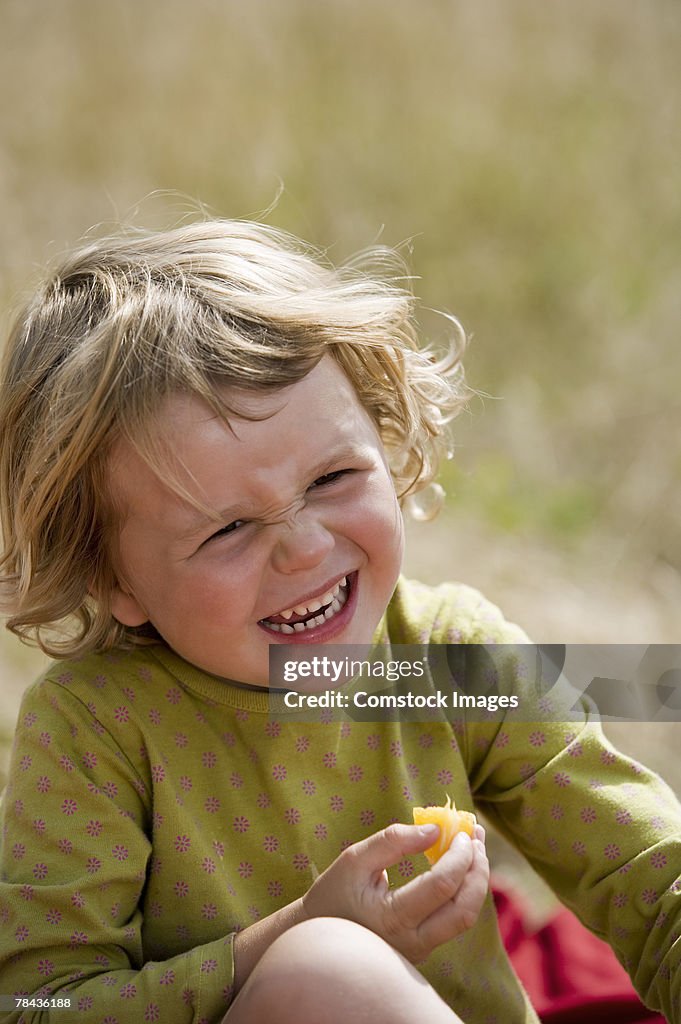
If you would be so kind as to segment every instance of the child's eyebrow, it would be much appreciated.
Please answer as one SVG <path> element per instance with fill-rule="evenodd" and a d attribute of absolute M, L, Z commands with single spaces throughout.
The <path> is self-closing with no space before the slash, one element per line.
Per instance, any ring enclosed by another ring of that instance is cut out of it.
<path fill-rule="evenodd" d="M 187 525 L 177 536 L 178 541 L 190 541 L 200 534 L 208 527 L 230 522 L 254 514 L 255 509 L 251 501 L 247 503 L 238 503 L 210 513 L 199 508 L 192 509 L 188 514 L 190 521 Z M 363 443 L 348 442 L 324 454 L 318 462 L 311 467 L 309 475 L 312 480 L 329 472 L 331 467 L 337 465 L 347 459 L 359 459 L 366 453 L 367 445 Z"/>

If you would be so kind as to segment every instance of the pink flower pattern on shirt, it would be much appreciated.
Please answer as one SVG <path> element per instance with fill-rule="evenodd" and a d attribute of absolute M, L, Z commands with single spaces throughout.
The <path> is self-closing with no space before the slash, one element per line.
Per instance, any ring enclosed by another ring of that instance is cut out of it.
<path fill-rule="evenodd" d="M 464 758 L 493 765 L 490 790 L 517 792 L 517 808 L 490 799 L 487 809 L 508 819 L 530 851 L 545 859 L 548 851 L 579 880 L 588 862 L 611 880 L 606 909 L 586 908 L 611 919 L 622 942 L 628 941 L 630 907 L 648 907 L 661 930 L 666 919 L 660 903 L 673 882 L 667 840 L 676 816 L 663 791 L 655 814 L 643 792 L 642 771 L 576 728 L 571 735 L 560 727 L 447 723 L 276 722 L 255 711 L 210 701 L 160 665 L 152 651 L 132 671 L 92 658 L 92 668 L 75 667 L 67 682 L 45 682 L 32 694 L 22 719 L 25 732 L 8 803 L 10 837 L 4 867 L 18 894 L 10 910 L 12 934 L 21 952 L 22 987 L 30 992 L 71 979 L 82 1024 L 131 1019 L 166 1020 L 169 1004 L 177 1008 L 177 1023 L 193 1021 L 198 992 L 209 993 L 210 1019 L 219 1019 L 231 994 L 225 949 L 230 935 L 302 894 L 341 850 L 394 820 L 410 821 L 411 803 L 441 803 L 447 791 L 461 807 L 472 807 Z M 462 963 L 486 955 L 514 1001 L 521 999 L 490 932 L 473 933 L 457 940 L 457 956 L 446 945 L 427 964 L 429 979 L 445 993 L 463 986 Z M 403 884 L 427 867 L 422 857 L 402 857 L 389 873 L 392 884 Z M 608 772 L 621 785 L 626 774 L 631 788 L 618 805 L 612 784 L 599 796 Z M 631 867 L 631 849 L 649 842 L 649 852 Z M 500 1018 L 487 1002 L 486 1016 L 470 1016 L 471 1024 Z M 141 943 L 148 970 L 132 967 Z M 31 948 L 41 928 L 44 949 Z M 636 802 L 649 809 L 644 824 Z"/>

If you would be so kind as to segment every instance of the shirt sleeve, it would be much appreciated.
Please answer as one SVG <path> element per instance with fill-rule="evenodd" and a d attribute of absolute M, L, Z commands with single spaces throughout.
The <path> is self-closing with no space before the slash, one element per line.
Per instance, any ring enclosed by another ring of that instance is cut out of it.
<path fill-rule="evenodd" d="M 533 696 L 531 673 L 532 656 L 507 658 L 505 691 L 520 694 L 526 720 L 531 702 L 536 701 L 536 721 L 515 720 L 512 712 L 503 721 L 459 723 L 459 741 L 475 799 L 493 824 L 509 839 L 583 923 L 611 945 L 645 1004 L 663 1013 L 671 1024 L 681 1024 L 681 806 L 671 789 L 654 773 L 614 748 L 604 735 L 593 708 L 585 701 L 572 721 L 557 721 L 556 708 Z M 485 605 L 483 623 L 474 638 L 481 642 L 515 643 L 513 626 L 507 632 L 497 610 Z"/>
<path fill-rule="evenodd" d="M 60 684 L 45 679 L 29 690 L 23 701 L 10 763 L 8 785 L 3 799 L 0 892 L 0 923 L 4 937 L 0 946 L 0 1022 L 64 1021 L 64 1009 L 29 1008 L 12 1012 L 7 1005 L 14 996 L 67 998 L 83 1024 L 124 1024 L 128 1021 L 171 1021 L 175 1024 L 210 1024 L 221 1019 L 230 1001 L 233 976 L 233 936 L 229 935 L 162 962 L 144 962 L 141 902 L 151 850 L 149 838 L 150 801 L 147 787 L 127 755 L 82 701 Z"/>

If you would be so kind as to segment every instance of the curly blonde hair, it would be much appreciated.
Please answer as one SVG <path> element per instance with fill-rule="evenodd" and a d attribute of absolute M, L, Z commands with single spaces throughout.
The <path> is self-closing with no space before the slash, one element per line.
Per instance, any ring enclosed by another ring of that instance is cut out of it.
<path fill-rule="evenodd" d="M 212 219 L 161 232 L 132 231 L 86 243 L 63 260 L 16 320 L 4 354 L 0 387 L 0 479 L 4 548 L 0 561 L 0 585 L 11 631 L 57 658 L 148 641 L 148 632 L 124 627 L 113 618 L 107 596 L 116 582 L 111 553 L 116 519 L 108 490 L 108 459 L 114 442 L 125 438 L 170 486 L 189 500 L 154 435 L 154 416 L 170 393 L 191 393 L 224 418 L 244 415 L 229 407 L 229 388 L 268 391 L 300 381 L 328 352 L 338 361 L 378 428 L 387 452 L 397 493 L 403 499 L 428 485 L 436 473 L 445 423 L 456 414 L 466 397 L 460 363 L 465 335 L 455 320 L 448 355 L 440 361 L 417 345 L 413 299 L 400 258 L 390 250 L 374 247 L 339 268 L 289 234 L 258 223 Z"/>

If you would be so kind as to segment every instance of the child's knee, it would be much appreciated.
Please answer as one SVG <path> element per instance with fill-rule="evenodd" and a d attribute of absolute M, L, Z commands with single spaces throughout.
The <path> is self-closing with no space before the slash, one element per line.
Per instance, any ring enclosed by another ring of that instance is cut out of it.
<path fill-rule="evenodd" d="M 298 1022 L 347 1020 L 357 1007 L 370 1005 L 374 994 L 393 978 L 398 978 L 406 963 L 400 955 L 377 935 L 360 925 L 340 918 L 315 918 L 295 926 L 275 940 L 261 959 L 242 991 L 241 1008 L 278 1024 L 284 1024 L 290 1019 Z"/>
<path fill-rule="evenodd" d="M 316 918 L 292 927 L 273 942 L 256 967 L 226 1017 L 223 1024 L 250 1024 L 254 1020 L 266 1020 L 271 1024 L 347 1024 L 348 1019 L 372 1020 L 376 1024 L 410 1024 L 425 1019 L 434 1024 L 461 1024 L 460 1020 L 409 962 L 381 938 L 366 928 L 347 920 L 335 918 Z"/>
<path fill-rule="evenodd" d="M 373 977 L 381 965 L 403 960 L 401 956 L 380 937 L 363 926 L 346 919 L 331 917 L 320 917 L 303 922 L 283 933 L 272 945 L 263 959 L 269 961 L 270 969 L 281 962 L 293 984 L 309 984 L 310 980 L 318 976 L 322 981 L 339 976 L 359 975 L 367 971 L 370 964 Z"/>

